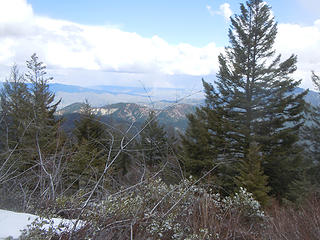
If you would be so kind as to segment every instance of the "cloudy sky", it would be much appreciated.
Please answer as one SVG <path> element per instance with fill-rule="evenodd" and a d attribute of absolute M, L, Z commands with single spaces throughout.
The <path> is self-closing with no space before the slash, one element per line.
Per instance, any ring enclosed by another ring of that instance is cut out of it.
<path fill-rule="evenodd" d="M 149 86 L 179 88 L 201 88 L 201 77 L 213 82 L 218 67 L 217 56 L 228 44 L 227 31 L 230 24 L 229 17 L 235 13 L 239 13 L 239 1 L 231 0 L 164 0 L 158 1 L 140 0 L 0 0 L 0 82 L 8 76 L 10 66 L 15 63 L 23 68 L 27 59 L 35 52 L 48 68 L 48 72 L 56 82 L 86 86 L 95 85 Z M 295 77 L 303 79 L 302 87 L 311 87 L 311 69 L 320 73 L 320 0 L 269 0 L 278 25 L 278 34 L 275 45 L 278 53 L 282 53 L 284 58 L 294 53 L 298 55 L 298 70 Z"/>

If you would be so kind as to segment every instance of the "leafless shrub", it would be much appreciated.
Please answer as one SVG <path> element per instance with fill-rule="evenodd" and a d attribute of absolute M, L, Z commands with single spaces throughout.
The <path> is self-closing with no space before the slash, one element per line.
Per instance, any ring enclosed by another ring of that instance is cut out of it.
<path fill-rule="evenodd" d="M 319 196 L 314 196 L 309 197 L 301 206 L 284 206 L 274 205 L 272 209 L 269 212 L 270 217 L 269 220 L 267 232 L 265 233 L 268 239 L 288 239 L 292 240 L 309 239 L 307 240 L 319 239 L 320 233 L 320 201 Z"/>

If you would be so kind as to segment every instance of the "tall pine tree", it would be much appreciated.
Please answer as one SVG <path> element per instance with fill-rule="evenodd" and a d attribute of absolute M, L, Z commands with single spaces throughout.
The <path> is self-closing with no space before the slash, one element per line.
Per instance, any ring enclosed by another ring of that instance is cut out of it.
<path fill-rule="evenodd" d="M 0 143 L 0 183 L 5 180 L 12 177 L 15 171 L 18 171 L 22 163 L 22 158 L 24 150 L 24 140 L 32 122 L 32 117 L 30 109 L 30 99 L 31 95 L 24 80 L 23 75 L 20 74 L 17 66 L 12 66 L 10 77 L 6 80 L 0 93 L 0 135 L 1 140 Z"/>
<path fill-rule="evenodd" d="M 302 151 L 297 145 L 299 128 L 303 125 L 304 96 L 306 92 L 299 94 L 292 94 L 301 81 L 294 80 L 291 75 L 296 69 L 297 56 L 293 55 L 281 63 L 281 55 L 275 56 L 273 46 L 277 32 L 277 25 L 272 17 L 270 8 L 263 0 L 250 0 L 240 6 L 241 14 L 231 18 L 231 26 L 229 30 L 230 46 L 225 48 L 225 52 L 219 55 L 219 71 L 214 85 L 203 81 L 206 97 L 206 104 L 193 115 L 189 116 L 189 127 L 184 138 L 184 147 L 186 155 L 186 162 L 187 170 L 194 171 L 188 167 L 192 161 L 195 166 L 199 161 L 199 165 L 214 165 L 218 163 L 224 163 L 217 172 L 218 179 L 222 179 L 222 186 L 232 189 L 234 177 L 239 174 L 238 170 L 239 162 L 248 158 L 249 150 L 251 143 L 256 142 L 259 146 L 264 159 L 262 166 L 265 173 L 269 178 L 269 184 L 271 188 L 271 193 L 280 198 L 289 190 L 289 185 L 300 175 L 301 159 L 298 154 Z M 195 155 L 198 150 L 203 148 L 205 152 Z"/>
<path fill-rule="evenodd" d="M 9 79 L 7 79 L 2 88 L 0 94 L 0 99 L 1 109 L 0 114 L 1 120 L 0 124 L 1 130 L 1 146 L 2 151 L 9 151 L 19 144 L 23 137 L 26 130 L 32 121 L 31 113 L 30 108 L 30 101 L 31 95 L 23 77 L 19 72 L 18 68 L 14 65 L 11 70 L 11 73 Z"/>
<path fill-rule="evenodd" d="M 36 54 L 32 54 L 30 60 L 26 61 L 28 70 L 24 77 L 25 80 L 28 85 L 28 90 L 30 94 L 29 107 L 24 111 L 29 111 L 31 116 L 32 121 L 24 140 L 26 149 L 29 155 L 30 161 L 27 165 L 39 164 L 39 159 L 49 159 L 52 155 L 57 153 L 59 146 L 63 144 L 61 137 L 60 125 L 61 119 L 57 119 L 54 115 L 61 100 L 56 101 L 54 93 L 49 90 L 49 83 L 54 78 L 50 77 L 47 77 L 46 67 L 43 62 L 40 62 Z"/>
<path fill-rule="evenodd" d="M 49 86 L 49 81 L 53 78 L 47 77 L 45 65 L 39 61 L 37 56 L 34 53 L 27 62 L 27 72 L 24 76 L 19 74 L 16 67 L 13 67 L 11 77 L 4 85 L 1 95 L 1 114 L 3 121 L 1 121 L 1 135 L 5 135 L 6 143 L 1 147 L 6 152 L 5 159 L 10 159 L 14 160 L 14 167 L 12 173 L 19 175 L 19 181 L 24 190 L 24 194 L 28 195 L 31 192 L 30 198 L 34 196 L 40 196 L 44 199 L 54 199 L 61 182 L 61 172 L 62 160 L 64 156 L 61 150 L 63 148 L 64 140 L 63 134 L 60 130 L 60 122 L 54 115 L 60 101 L 55 101 L 55 94 L 50 91 Z"/>

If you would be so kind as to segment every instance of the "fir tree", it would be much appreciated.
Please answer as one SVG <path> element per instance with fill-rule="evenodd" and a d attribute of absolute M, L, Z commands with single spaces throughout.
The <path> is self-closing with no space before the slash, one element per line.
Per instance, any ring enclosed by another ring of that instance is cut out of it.
<path fill-rule="evenodd" d="M 260 202 L 262 206 L 266 206 L 270 200 L 268 194 L 271 188 L 267 186 L 268 182 L 267 181 L 268 177 L 264 175 L 261 164 L 262 160 L 261 152 L 259 151 L 259 147 L 253 142 L 248 150 L 247 159 L 243 159 L 243 160 L 240 164 L 240 173 L 235 179 L 237 186 L 243 187 L 253 194 L 254 198 Z"/>
<path fill-rule="evenodd" d="M 76 138 L 77 144 L 80 145 L 85 142 L 89 144 L 91 148 L 96 148 L 103 149 L 104 147 L 104 143 L 106 135 L 106 130 L 105 126 L 96 116 L 92 111 L 92 107 L 90 105 L 87 100 L 86 101 L 81 110 L 81 116 L 80 120 L 76 120 L 75 123 L 75 127 L 74 134 Z"/>
<path fill-rule="evenodd" d="M 31 83 L 31 87 L 30 91 L 32 95 L 31 98 L 32 108 L 32 112 L 34 119 L 36 127 L 46 126 L 45 127 L 57 125 L 58 121 L 55 119 L 54 115 L 61 100 L 55 101 L 55 94 L 49 90 L 49 83 L 54 78 L 46 76 L 46 67 L 43 62 L 39 62 L 37 55 L 33 54 L 30 60 L 27 61 L 27 65 L 28 71 L 25 75 L 25 78 L 27 82 Z"/>
<path fill-rule="evenodd" d="M 155 111 L 151 111 L 147 119 L 143 125 L 144 126 L 146 126 L 142 132 L 141 133 L 141 140 L 140 144 L 144 154 L 144 157 L 148 166 L 153 167 L 151 166 L 155 166 L 160 163 L 162 159 L 166 154 L 166 133 L 162 126 L 161 127 L 156 119 Z"/>
<path fill-rule="evenodd" d="M 320 105 L 313 106 L 309 105 L 309 110 L 306 115 L 308 119 L 303 129 L 303 134 L 302 132 L 303 139 L 305 143 L 305 151 L 308 158 L 310 162 L 310 168 L 308 172 L 310 179 L 313 184 L 320 184 L 320 145 L 320 140 L 319 142 L 320 134 Z M 320 95 L 320 77 L 313 72 L 312 73 L 312 80 L 315 87 Z"/>
<path fill-rule="evenodd" d="M 18 171 L 23 161 L 22 157 L 23 153 L 24 138 L 32 122 L 32 118 L 29 110 L 30 108 L 30 94 L 24 80 L 23 76 L 19 72 L 17 66 L 12 66 L 10 77 L 8 78 L 4 84 L 0 94 L 1 107 L 0 114 L 0 139 L 1 137 L 0 146 L 0 181 L 12 177 L 12 173 Z"/>
<path fill-rule="evenodd" d="M 30 154 L 38 155 L 40 150 L 49 154 L 56 151 L 56 140 L 59 134 L 60 120 L 57 120 L 54 115 L 60 100 L 55 102 L 55 94 L 49 90 L 49 82 L 53 78 L 47 78 L 45 70 L 46 68 L 43 63 L 38 61 L 38 58 L 34 53 L 27 63 L 28 72 L 24 75 L 20 75 L 16 66 L 13 67 L 10 79 L 4 85 L 1 95 L 1 114 L 3 117 L 2 128 L 7 130 L 7 148 L 12 149 L 16 144 L 20 144 L 16 152 L 23 149 L 24 154 L 29 155 L 25 158 L 31 160 Z"/>
<path fill-rule="evenodd" d="M 106 127 L 96 116 L 92 111 L 93 110 L 87 100 L 82 108 L 80 120 L 75 120 L 75 128 L 73 132 L 75 139 L 74 156 L 73 154 L 72 160 L 69 164 L 70 169 L 69 174 L 72 181 L 75 180 L 76 188 L 86 187 L 88 188 L 93 185 L 102 173 L 108 158 L 108 154 L 110 145 Z"/>
<path fill-rule="evenodd" d="M 1 148 L 4 152 L 14 148 L 16 144 L 20 142 L 26 130 L 31 122 L 30 106 L 30 101 L 31 95 L 24 80 L 23 75 L 20 74 L 18 68 L 14 65 L 11 70 L 10 76 L 4 84 L 0 94 L 1 108 L 1 137 L 3 141 L 1 141 Z"/>
<path fill-rule="evenodd" d="M 227 123 L 224 119 L 223 116 L 227 113 L 224 108 L 217 104 L 216 97 L 212 93 L 214 90 L 213 86 L 203 81 L 206 97 L 206 106 L 199 108 L 197 108 L 195 114 L 188 115 L 189 125 L 184 136 L 182 136 L 182 141 L 184 156 L 183 162 L 187 173 L 199 178 L 208 171 L 215 168 L 214 174 L 211 177 L 213 182 L 219 188 L 223 187 L 223 193 L 230 193 L 230 191 L 234 189 L 235 185 L 233 180 L 234 174 L 235 176 L 234 170 L 228 162 L 233 160 L 228 158 L 228 153 L 230 149 L 230 143 L 227 142 L 224 134 L 226 130 Z"/>
<path fill-rule="evenodd" d="M 6 121 L 1 122 L 1 128 L 7 136 L 6 144 L 6 148 L 10 158 L 14 160 L 16 170 L 15 174 L 19 174 L 26 191 L 32 190 L 33 195 L 37 193 L 43 198 L 54 199 L 59 184 L 61 180 L 60 175 L 60 167 L 63 165 L 62 160 L 64 157 L 60 150 L 64 147 L 64 136 L 60 129 L 60 122 L 54 115 L 60 101 L 55 101 L 55 94 L 49 90 L 49 81 L 53 79 L 46 76 L 46 68 L 43 63 L 39 61 L 35 53 L 27 63 L 28 72 L 24 76 L 19 75 L 16 67 L 13 68 L 11 80 L 5 83 L 1 96 L 1 103 L 2 107 L 1 114 Z M 54 182 L 55 177 L 60 179 Z"/>
<path fill-rule="evenodd" d="M 313 117 L 312 122 L 313 124 L 310 130 L 311 136 L 312 145 L 311 152 L 312 150 L 313 161 L 318 165 L 320 165 L 320 140 L 319 142 L 320 134 L 320 105 L 313 107 Z M 312 73 L 312 80 L 317 90 L 320 95 L 320 77 L 313 72 Z"/>
<path fill-rule="evenodd" d="M 47 77 L 46 67 L 43 62 L 40 62 L 36 54 L 32 54 L 31 59 L 26 62 L 28 70 L 24 77 L 25 81 L 29 84 L 28 90 L 30 94 L 29 104 L 29 108 L 25 110 L 30 112 L 32 121 L 24 140 L 26 144 L 26 149 L 30 159 L 34 159 L 34 163 L 27 164 L 28 167 L 34 164 L 38 164 L 39 158 L 48 159 L 59 150 L 59 148 L 63 145 L 62 134 L 60 127 L 61 119 L 56 119 L 55 115 L 54 115 L 61 100 L 56 101 L 54 93 L 49 90 L 49 82 L 54 79 L 51 77 Z"/>
<path fill-rule="evenodd" d="M 288 189 L 290 183 L 297 178 L 301 172 L 301 160 L 300 156 L 301 148 L 297 147 L 298 137 L 298 132 L 303 123 L 304 97 L 306 92 L 294 96 L 293 91 L 301 82 L 291 78 L 291 74 L 296 70 L 297 57 L 293 55 L 281 63 L 281 55 L 274 57 L 275 53 L 273 46 L 277 31 L 277 26 L 271 14 L 270 7 L 261 0 L 252 0 L 240 5 L 241 14 L 231 18 L 231 26 L 229 30 L 230 45 L 219 57 L 219 71 L 214 85 L 204 82 L 206 97 L 206 104 L 197 110 L 194 117 L 189 117 L 189 126 L 184 141 L 187 162 L 191 161 L 200 162 L 210 162 L 214 164 L 224 162 L 225 169 L 217 170 L 217 176 L 227 176 L 231 174 L 231 180 L 238 174 L 238 163 L 244 159 L 248 159 L 249 150 L 251 142 L 257 142 L 264 157 L 262 164 L 263 170 L 269 178 L 269 184 L 271 188 L 271 193 L 281 198 Z M 206 152 L 193 157 L 196 148 L 208 148 Z M 199 135 L 199 124 L 204 134 Z M 233 182 L 228 182 L 224 184 L 231 187 Z M 199 146 L 207 142 L 209 146 Z M 197 123 L 192 119 L 197 119 Z"/>

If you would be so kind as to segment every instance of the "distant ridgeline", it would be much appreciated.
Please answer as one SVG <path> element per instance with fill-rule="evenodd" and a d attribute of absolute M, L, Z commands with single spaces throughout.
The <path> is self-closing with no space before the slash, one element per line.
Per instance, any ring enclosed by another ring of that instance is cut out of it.
<path fill-rule="evenodd" d="M 49 89 L 56 94 L 56 98 L 58 99 L 62 98 L 62 101 L 58 108 L 62 108 L 77 102 L 84 102 L 86 98 L 92 106 L 101 107 L 107 105 L 121 102 L 142 104 L 161 109 L 175 103 L 183 103 L 197 106 L 204 103 L 204 95 L 202 91 L 204 89 L 193 89 L 171 88 L 153 88 L 153 89 L 142 87 L 135 87 L 104 85 L 85 87 L 73 85 L 70 85 L 55 83 L 49 84 Z M 313 105 L 319 105 L 320 97 L 318 93 L 310 90 L 305 100 Z M 298 88 L 294 91 L 297 93 L 301 93 L 304 89 Z M 0 89 L 3 85 L 3 82 L 0 82 Z"/>
<path fill-rule="evenodd" d="M 135 125 L 139 127 L 145 122 L 148 117 L 150 112 L 154 111 L 157 116 L 157 119 L 160 124 L 164 126 L 167 130 L 172 129 L 184 132 L 187 126 L 187 121 L 186 114 L 193 113 L 196 107 L 190 104 L 177 103 L 179 104 L 172 103 L 171 106 L 161 109 L 156 109 L 146 105 L 141 105 L 134 103 L 117 103 L 98 107 L 93 107 L 92 110 L 99 118 L 100 121 L 105 122 L 116 125 L 119 124 L 128 124 L 135 123 Z M 67 130 L 72 129 L 74 124 L 73 121 L 80 118 L 81 110 L 85 103 L 74 103 L 58 111 L 57 114 L 65 118 L 64 125 Z"/>
<path fill-rule="evenodd" d="M 204 94 L 198 91 L 179 89 L 161 88 L 149 90 L 142 87 L 105 86 L 84 87 L 54 83 L 49 85 L 51 91 L 55 92 L 57 99 L 63 98 L 57 115 L 63 115 L 66 119 L 64 124 L 67 129 L 72 129 L 74 120 L 79 118 L 85 99 L 93 106 L 93 112 L 97 114 L 102 121 L 112 121 L 116 123 L 129 123 L 136 122 L 138 125 L 143 123 L 147 118 L 150 111 L 153 109 L 158 116 L 158 122 L 168 128 L 172 128 L 184 132 L 187 126 L 187 121 L 186 114 L 193 113 L 196 107 L 204 103 Z M 316 92 L 310 90 L 306 97 L 306 101 L 314 105 L 319 105 L 320 101 L 320 95 Z M 296 88 L 295 93 L 300 93 L 304 90 L 301 88 Z M 0 82 L 0 88 L 4 83 Z"/>

